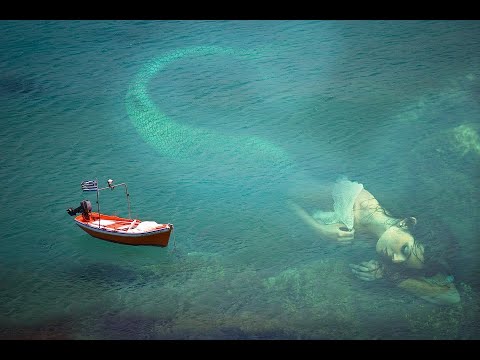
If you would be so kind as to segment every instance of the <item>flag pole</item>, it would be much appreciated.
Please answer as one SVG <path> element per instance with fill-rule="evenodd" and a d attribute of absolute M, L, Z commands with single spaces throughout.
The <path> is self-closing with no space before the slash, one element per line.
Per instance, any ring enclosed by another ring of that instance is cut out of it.
<path fill-rule="evenodd" d="M 99 194 L 98 179 L 95 179 L 97 185 L 96 190 L 96 195 L 97 207 L 98 219 L 98 223 L 99 229 L 101 225 L 100 216 L 100 211 L 99 198 Z"/>

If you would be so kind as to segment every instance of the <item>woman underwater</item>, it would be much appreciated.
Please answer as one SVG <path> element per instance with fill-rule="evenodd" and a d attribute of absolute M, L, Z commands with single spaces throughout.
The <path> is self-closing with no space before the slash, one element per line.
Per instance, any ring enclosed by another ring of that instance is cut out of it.
<path fill-rule="evenodd" d="M 298 199 L 290 204 L 296 213 L 324 239 L 333 240 L 340 244 L 351 244 L 355 237 L 366 240 L 376 240 L 376 253 L 380 257 L 357 265 L 350 264 L 353 274 L 362 280 L 369 281 L 384 278 L 390 280 L 399 287 L 427 301 L 442 305 L 458 304 L 460 297 L 445 259 L 454 249 L 451 244 L 453 239 L 448 232 L 438 226 L 426 228 L 426 223 L 418 222 L 415 217 L 396 217 L 380 205 L 376 198 L 359 183 L 345 179 L 339 179 L 331 186 L 322 186 L 307 194 L 300 198 L 300 203 L 308 205 L 309 201 L 314 208 L 322 207 L 331 211 L 308 211 L 298 204 Z"/>

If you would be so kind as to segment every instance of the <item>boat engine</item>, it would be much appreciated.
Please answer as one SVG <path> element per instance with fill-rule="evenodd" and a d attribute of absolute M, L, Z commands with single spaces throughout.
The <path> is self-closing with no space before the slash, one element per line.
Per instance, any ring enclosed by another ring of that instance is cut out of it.
<path fill-rule="evenodd" d="M 80 206 L 74 209 L 73 208 L 69 208 L 66 210 L 67 212 L 70 216 L 74 216 L 79 213 L 81 212 L 86 220 L 89 220 L 90 216 L 91 215 L 89 215 L 92 209 L 91 202 L 88 200 L 85 200 L 81 201 Z"/>

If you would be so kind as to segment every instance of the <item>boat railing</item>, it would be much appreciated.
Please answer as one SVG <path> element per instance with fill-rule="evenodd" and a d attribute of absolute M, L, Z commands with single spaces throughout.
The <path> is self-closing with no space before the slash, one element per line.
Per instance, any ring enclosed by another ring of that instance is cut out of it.
<path fill-rule="evenodd" d="M 109 190 L 113 190 L 117 187 L 122 186 L 125 188 L 125 191 L 127 202 L 128 207 L 129 219 L 131 219 L 131 212 L 129 196 L 127 184 L 125 183 L 113 184 L 113 180 L 109 179 L 107 182 L 108 186 L 103 188 L 97 188 L 96 191 L 96 198 L 98 214 L 99 218 L 98 219 L 99 227 L 100 225 L 100 220 L 101 216 L 100 209 L 99 195 L 100 191 L 106 190 L 111 189 Z"/>

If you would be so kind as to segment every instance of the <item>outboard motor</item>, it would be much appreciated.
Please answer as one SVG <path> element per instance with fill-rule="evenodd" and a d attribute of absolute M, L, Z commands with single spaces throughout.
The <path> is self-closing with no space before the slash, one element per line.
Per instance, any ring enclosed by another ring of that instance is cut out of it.
<path fill-rule="evenodd" d="M 81 201 L 80 206 L 74 209 L 73 208 L 69 208 L 66 210 L 67 212 L 70 216 L 74 216 L 79 213 L 81 212 L 86 220 L 90 220 L 90 215 L 89 215 L 92 210 L 91 202 L 88 200 L 85 200 Z"/>

